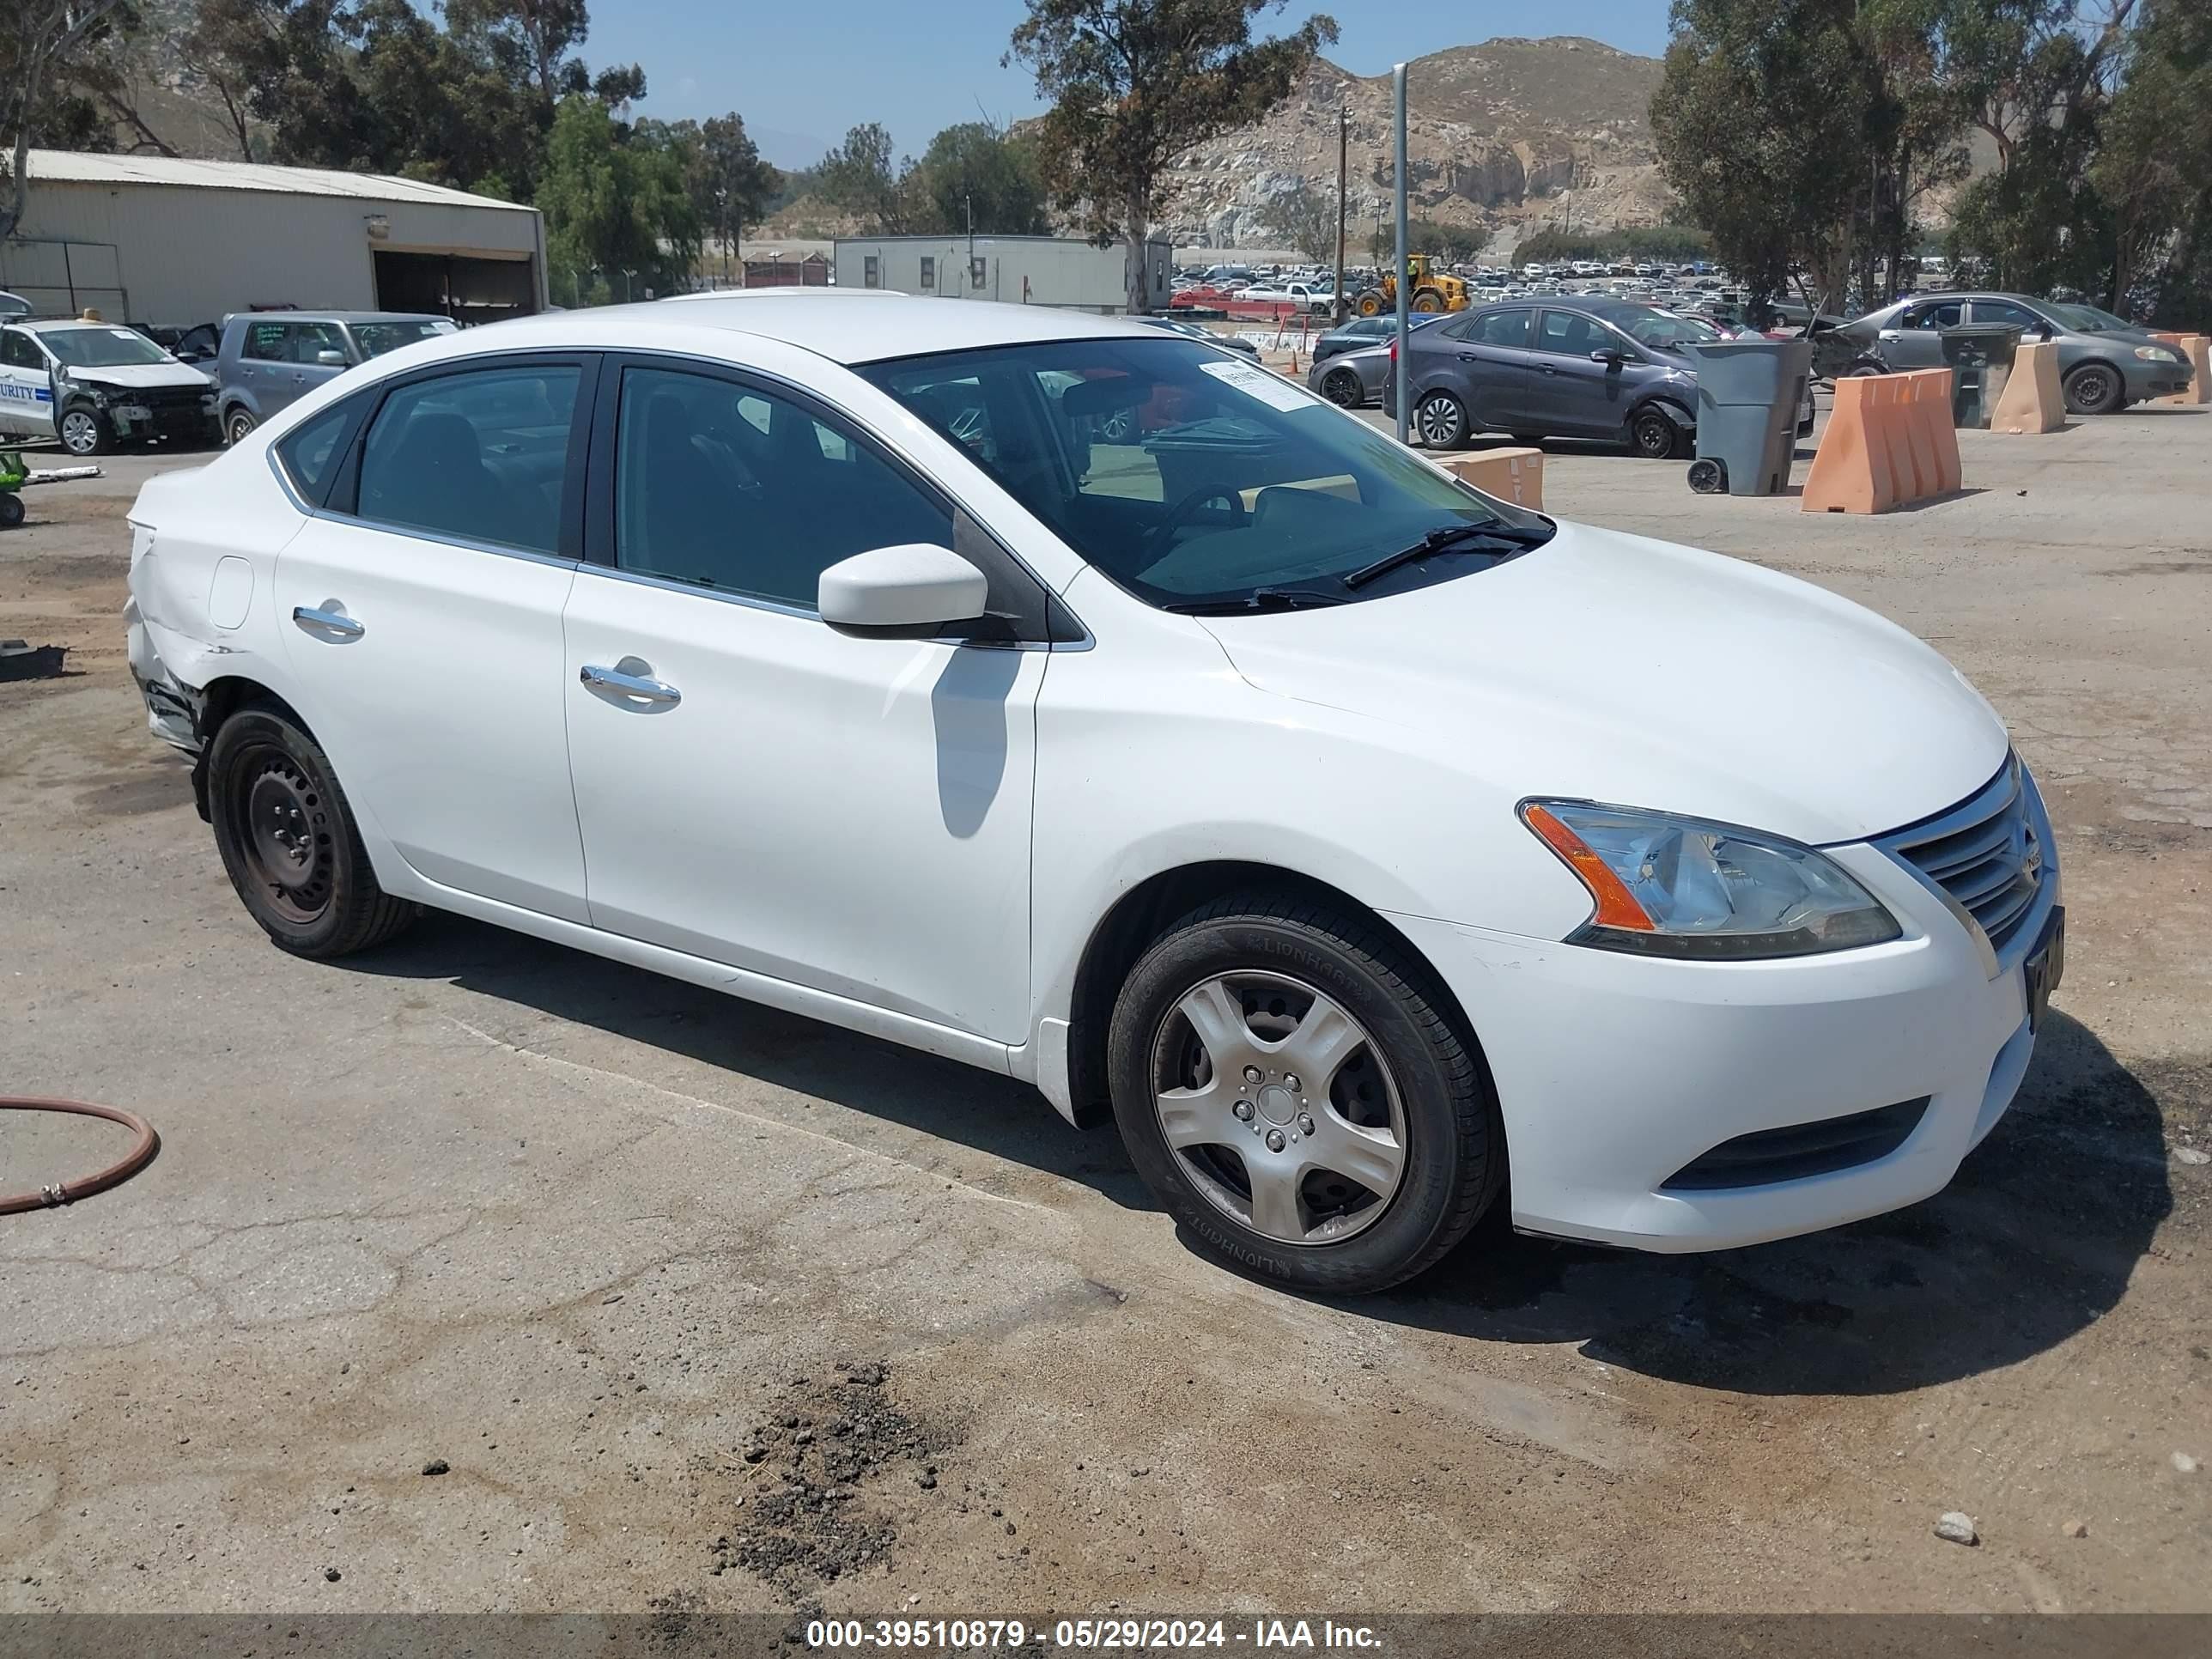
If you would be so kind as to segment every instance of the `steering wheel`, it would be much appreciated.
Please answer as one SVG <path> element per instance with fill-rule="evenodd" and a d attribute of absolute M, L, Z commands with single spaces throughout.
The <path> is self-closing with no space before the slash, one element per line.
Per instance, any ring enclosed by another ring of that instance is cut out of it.
<path fill-rule="evenodd" d="M 1164 556 L 1176 530 L 1200 507 L 1217 501 L 1226 501 L 1231 509 L 1231 528 L 1243 528 L 1249 521 L 1251 514 L 1244 504 L 1241 493 L 1225 485 L 1210 484 L 1199 487 L 1179 500 L 1150 532 L 1152 548 Z"/>

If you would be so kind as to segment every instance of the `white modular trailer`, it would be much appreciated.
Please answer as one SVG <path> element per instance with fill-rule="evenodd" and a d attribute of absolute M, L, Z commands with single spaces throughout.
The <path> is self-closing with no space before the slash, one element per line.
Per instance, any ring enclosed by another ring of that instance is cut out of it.
<path fill-rule="evenodd" d="M 466 323 L 542 311 L 547 300 L 543 218 L 535 209 L 402 178 L 252 164 L 33 149 L 28 156 L 26 215 L 14 235 L 0 245 L 0 288 L 21 295 L 40 315 L 76 315 L 90 306 L 111 321 L 188 326 L 256 307 L 439 312 Z"/>
<path fill-rule="evenodd" d="M 979 299 L 1075 309 L 1113 315 L 1127 311 L 1126 246 L 1119 241 L 1102 249 L 1095 240 L 1054 237 L 951 234 L 837 238 L 834 246 L 835 280 L 839 287 L 882 289 L 919 296 Z M 1173 248 L 1165 240 L 1146 243 L 1146 278 L 1151 307 L 1163 312 L 1168 307 Z"/>

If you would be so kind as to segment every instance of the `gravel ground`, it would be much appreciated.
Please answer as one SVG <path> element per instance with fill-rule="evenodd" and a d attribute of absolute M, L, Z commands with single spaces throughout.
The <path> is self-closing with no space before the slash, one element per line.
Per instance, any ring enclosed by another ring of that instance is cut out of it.
<path fill-rule="evenodd" d="M 119 649 L 128 497 L 157 459 L 121 458 L 103 482 L 32 492 L 33 523 L 0 538 L 0 633 L 72 645 L 70 678 L 0 687 L 0 1087 L 102 1098 L 152 1115 L 166 1146 L 149 1172 L 82 1207 L 0 1220 L 0 1610 L 847 1610 L 890 1613 L 1774 1609 L 2212 1610 L 2212 1284 L 2205 1249 L 2212 1102 L 2212 410 L 2139 411 L 2039 438 L 1961 434 L 1970 494 L 1872 520 L 1800 515 L 1794 501 L 1693 497 L 1674 466 L 1563 444 L 1548 462 L 1553 511 L 1709 546 L 1805 576 L 1887 611 L 1951 654 L 2008 718 L 2050 795 L 2069 882 L 2069 971 L 2019 1105 L 1942 1197 L 1835 1235 L 1703 1258 L 1638 1258 L 1486 1231 L 1415 1286 L 1357 1304 L 1294 1299 L 1201 1265 L 1142 1194 L 1109 1129 L 1077 1133 L 1012 1083 L 454 919 L 343 966 L 301 964 L 266 945 L 230 895 L 179 764 L 145 736 Z M 106 1160 L 111 1130 L 0 1119 L 0 1191 Z"/>

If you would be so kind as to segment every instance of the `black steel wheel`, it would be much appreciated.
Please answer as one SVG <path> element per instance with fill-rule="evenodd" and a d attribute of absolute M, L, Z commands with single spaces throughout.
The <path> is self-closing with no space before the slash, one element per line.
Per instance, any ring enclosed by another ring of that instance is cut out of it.
<path fill-rule="evenodd" d="M 387 896 L 378 885 L 349 807 L 322 748 L 283 706 L 264 703 L 241 709 L 226 720 L 212 741 L 208 757 L 208 796 L 217 846 L 231 882 L 249 914 L 278 946 L 300 956 L 320 959 L 345 955 L 386 941 L 415 920 L 418 906 Z"/>
<path fill-rule="evenodd" d="M 2064 400 L 2069 412 L 2088 416 L 2116 412 L 2124 404 L 2124 385 L 2119 374 L 2107 364 L 2094 362 L 2077 367 L 2063 380 Z"/>

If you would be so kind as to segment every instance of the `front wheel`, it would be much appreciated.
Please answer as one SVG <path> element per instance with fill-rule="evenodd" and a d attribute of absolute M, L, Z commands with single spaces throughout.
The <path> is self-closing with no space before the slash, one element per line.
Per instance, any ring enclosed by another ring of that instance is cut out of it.
<path fill-rule="evenodd" d="M 378 885 L 351 810 L 319 744 L 281 707 L 260 703 L 234 713 L 217 731 L 208 757 L 208 793 L 217 847 L 233 884 L 249 914 L 279 948 L 315 960 L 341 957 L 381 943 L 400 933 L 420 912 L 416 904 L 388 897 Z"/>
<path fill-rule="evenodd" d="M 252 413 L 241 408 L 234 408 L 225 417 L 223 427 L 225 439 L 228 444 L 234 445 L 243 441 L 256 428 L 257 421 Z"/>
<path fill-rule="evenodd" d="M 1464 406 L 1449 392 L 1431 392 L 1418 402 L 1414 412 L 1414 428 L 1425 447 L 1440 450 L 1456 448 L 1466 441 L 1468 432 L 1468 418 Z"/>
<path fill-rule="evenodd" d="M 2116 412 L 2124 403 L 2124 389 L 2119 375 L 2111 368 L 2100 362 L 2080 366 L 2064 379 L 2063 390 L 2068 411 L 2079 415 L 2095 416 Z"/>
<path fill-rule="evenodd" d="M 94 410 L 80 407 L 69 410 L 62 417 L 58 434 L 63 446 L 73 456 L 89 457 L 109 453 L 114 447 L 115 440 L 106 422 Z"/>
<path fill-rule="evenodd" d="M 1136 964 L 1119 996 L 1108 1038 L 1116 1120 L 1136 1168 L 1188 1236 L 1213 1257 L 1297 1290 L 1343 1293 L 1377 1291 L 1411 1277 L 1438 1261 L 1472 1228 L 1503 1184 L 1505 1155 L 1494 1105 L 1471 1047 L 1440 1006 L 1425 969 L 1395 942 L 1331 909 L 1268 893 L 1248 893 L 1217 902 L 1182 918 Z"/>
<path fill-rule="evenodd" d="M 1632 418 L 1629 434 L 1632 445 L 1638 455 L 1647 459 L 1674 459 L 1679 453 L 1682 443 L 1680 432 L 1673 421 L 1657 409 L 1648 408 L 1639 411 Z"/>

